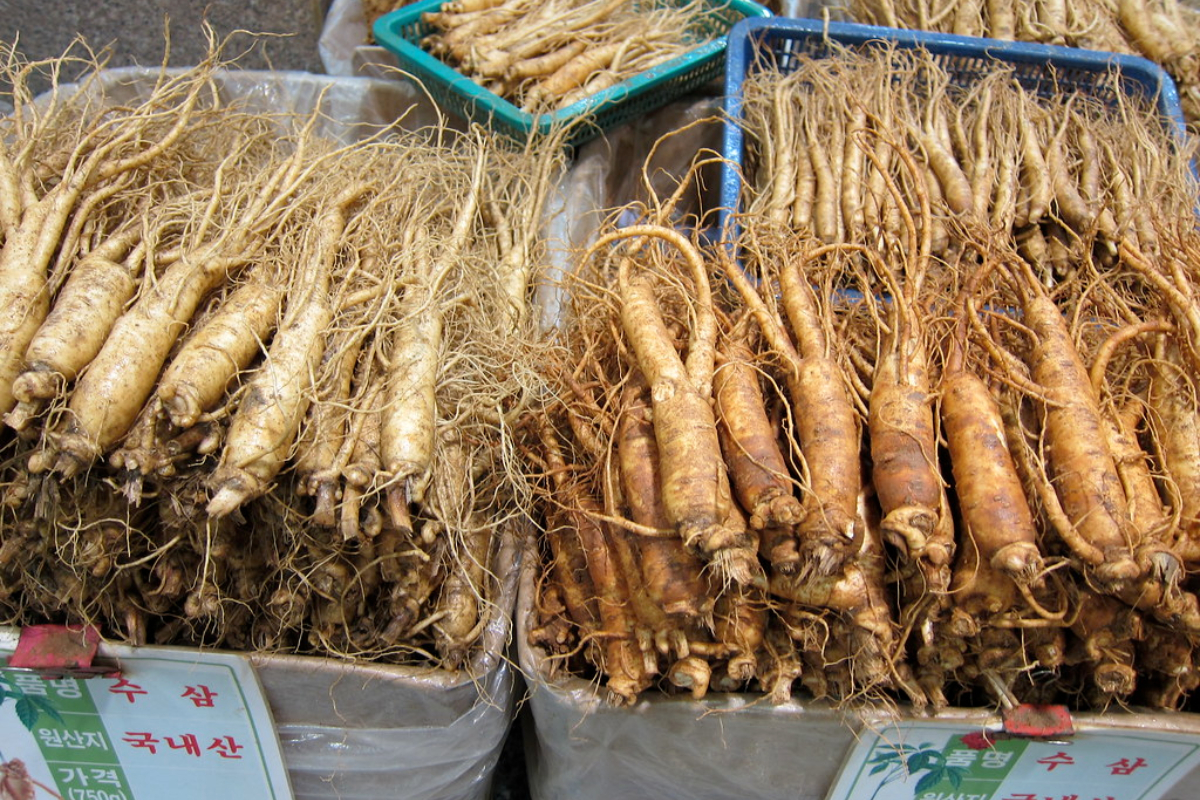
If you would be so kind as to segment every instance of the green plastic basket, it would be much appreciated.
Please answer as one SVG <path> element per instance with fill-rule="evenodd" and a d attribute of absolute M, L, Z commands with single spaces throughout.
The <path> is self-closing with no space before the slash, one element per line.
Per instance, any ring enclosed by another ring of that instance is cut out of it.
<path fill-rule="evenodd" d="M 567 144 L 577 145 L 623 123 L 644 115 L 722 75 L 728 31 L 739 21 L 749 17 L 770 17 L 770 10 L 750 0 L 712 0 L 707 13 L 713 34 L 720 30 L 720 35 L 693 48 L 689 52 L 552 113 L 534 115 L 524 111 L 421 48 L 419 42 L 434 29 L 420 18 L 425 12 L 441 10 L 442 0 L 423 0 L 401 8 L 378 19 L 372 27 L 376 42 L 396 55 L 401 68 L 422 83 L 438 105 L 462 118 L 484 124 L 518 142 L 525 142 L 531 133 L 544 134 L 564 124 L 574 123 Z"/>

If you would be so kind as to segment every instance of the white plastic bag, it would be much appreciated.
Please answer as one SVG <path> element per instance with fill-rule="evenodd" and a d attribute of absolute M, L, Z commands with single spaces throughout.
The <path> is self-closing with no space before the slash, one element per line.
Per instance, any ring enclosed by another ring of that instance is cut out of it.
<path fill-rule="evenodd" d="M 456 675 L 438 669 L 350 663 L 311 657 L 264 655 L 253 658 L 273 715 L 296 800 L 389 800 L 400 797 L 410 800 L 486 800 L 490 795 L 493 774 L 514 714 L 516 677 L 506 658 L 519 569 L 519 553 L 509 537 L 497 558 L 495 574 L 503 577 L 499 599 L 479 651 L 469 665 Z"/>
<path fill-rule="evenodd" d="M 329 75 L 348 76 L 386 77 L 388 70 L 397 66 L 397 60 L 391 52 L 381 46 L 370 44 L 370 31 L 361 0 L 334 0 L 326 15 L 318 43 L 318 49 L 323 67 Z"/>

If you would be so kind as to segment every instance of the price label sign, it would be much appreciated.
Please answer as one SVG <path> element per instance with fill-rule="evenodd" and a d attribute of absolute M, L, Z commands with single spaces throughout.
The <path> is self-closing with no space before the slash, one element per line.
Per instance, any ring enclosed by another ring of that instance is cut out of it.
<path fill-rule="evenodd" d="M 852 749 L 827 798 L 831 800 L 1159 800 L 1200 762 L 1200 737 L 1140 730 L 1087 730 L 1059 740 L 1047 741 L 1011 737 L 979 729 L 966 729 L 963 723 L 912 722 L 891 724 L 864 733 Z"/>
<path fill-rule="evenodd" d="M 155 648 L 114 648 L 121 673 L 117 677 L 46 679 L 36 672 L 6 667 L 13 648 L 0 646 L 0 796 L 31 800 L 60 797 L 66 800 L 141 800 L 170 797 L 174 800 L 288 800 L 292 795 L 275 728 L 252 665 L 238 655 Z"/>

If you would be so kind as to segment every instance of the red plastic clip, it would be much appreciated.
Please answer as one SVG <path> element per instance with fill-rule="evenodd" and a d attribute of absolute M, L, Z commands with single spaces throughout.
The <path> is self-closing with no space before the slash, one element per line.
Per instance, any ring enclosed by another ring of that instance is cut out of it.
<path fill-rule="evenodd" d="M 49 680 L 66 678 L 119 677 L 122 671 L 116 665 L 95 663 L 100 637 L 98 630 L 90 626 L 80 628 L 58 625 L 38 625 L 23 628 L 13 655 L 9 659 L 6 668 L 32 671 Z"/>
<path fill-rule="evenodd" d="M 1072 736 L 1075 732 L 1072 718 L 1068 708 L 1062 705 L 1019 704 L 1001 709 L 1005 733 L 1025 738 L 1050 739 L 1060 739 Z"/>

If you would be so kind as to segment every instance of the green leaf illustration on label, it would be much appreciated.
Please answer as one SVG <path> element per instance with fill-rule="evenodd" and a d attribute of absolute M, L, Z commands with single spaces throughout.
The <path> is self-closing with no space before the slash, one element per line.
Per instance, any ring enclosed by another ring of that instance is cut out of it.
<path fill-rule="evenodd" d="M 0 706 L 10 698 L 15 701 L 14 710 L 17 717 L 27 730 L 33 731 L 41 715 L 46 715 L 60 724 L 63 720 L 59 712 L 47 698 L 35 695 L 27 695 L 20 689 L 0 684 Z"/>

